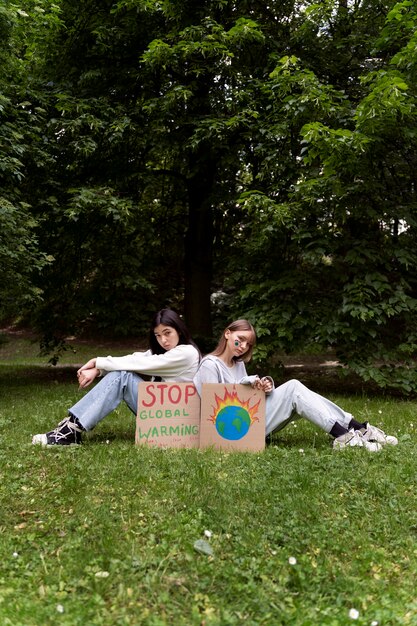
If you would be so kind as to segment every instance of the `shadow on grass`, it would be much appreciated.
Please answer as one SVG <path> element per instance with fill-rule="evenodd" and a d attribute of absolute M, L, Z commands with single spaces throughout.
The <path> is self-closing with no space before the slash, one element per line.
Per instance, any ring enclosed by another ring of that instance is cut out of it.
<path fill-rule="evenodd" d="M 15 365 L 0 365 L 0 385 L 18 387 L 30 384 L 65 383 L 77 383 L 77 378 L 76 376 L 77 366 L 61 366 L 57 367 L 51 366 Z"/>
<path fill-rule="evenodd" d="M 106 430 L 103 428 L 98 431 L 91 431 L 87 434 L 83 433 L 83 442 L 91 444 L 108 444 L 120 441 L 126 442 L 135 443 L 135 429 L 128 424 L 127 424 L 123 430 L 121 426 L 119 430 Z M 132 414 L 132 423 L 134 423 L 134 417 Z"/>

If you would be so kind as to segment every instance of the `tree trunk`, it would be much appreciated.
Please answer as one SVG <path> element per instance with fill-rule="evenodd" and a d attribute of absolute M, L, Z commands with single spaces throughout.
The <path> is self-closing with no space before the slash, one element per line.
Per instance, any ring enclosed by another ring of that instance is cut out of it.
<path fill-rule="evenodd" d="M 211 303 L 211 291 L 213 252 L 213 224 L 212 191 L 215 167 L 211 160 L 204 156 L 200 161 L 201 167 L 195 167 L 195 162 L 191 169 L 195 172 L 188 183 L 189 217 L 188 228 L 185 239 L 185 266 L 184 270 L 185 280 L 185 319 L 194 337 L 212 338 Z"/>

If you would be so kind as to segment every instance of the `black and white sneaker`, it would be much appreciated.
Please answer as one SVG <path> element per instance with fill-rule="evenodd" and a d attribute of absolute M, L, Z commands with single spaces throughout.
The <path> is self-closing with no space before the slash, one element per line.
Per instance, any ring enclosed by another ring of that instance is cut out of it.
<path fill-rule="evenodd" d="M 32 444 L 46 446 L 61 445 L 77 445 L 81 444 L 81 434 L 83 430 L 76 417 L 70 415 L 62 420 L 55 429 L 47 433 L 34 435 L 32 439 Z"/>

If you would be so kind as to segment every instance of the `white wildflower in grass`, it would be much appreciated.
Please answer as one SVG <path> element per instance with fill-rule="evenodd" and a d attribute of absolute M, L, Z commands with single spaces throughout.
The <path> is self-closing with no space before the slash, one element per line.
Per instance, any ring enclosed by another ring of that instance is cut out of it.
<path fill-rule="evenodd" d="M 357 620 L 359 617 L 359 612 L 357 609 L 353 608 L 352 607 L 349 611 L 349 617 L 354 620 Z"/>
<path fill-rule="evenodd" d="M 374 620 L 372 621 L 370 626 L 378 626 L 379 624 L 380 623 L 376 620 Z"/>
<path fill-rule="evenodd" d="M 13 558 L 16 558 L 20 555 L 16 552 L 12 552 L 14 553 L 12 554 Z"/>
<path fill-rule="evenodd" d="M 291 556 L 290 558 L 289 556 L 288 563 L 293 566 L 297 564 L 297 559 L 295 557 Z"/>
<path fill-rule="evenodd" d="M 378 410 L 378 413 L 381 414 L 382 414 L 382 410 Z"/>
<path fill-rule="evenodd" d="M 62 614 L 63 612 L 64 614 L 64 606 L 62 604 L 58 604 L 56 607 L 57 612 Z"/>
<path fill-rule="evenodd" d="M 95 577 L 98 578 L 105 578 L 109 577 L 109 572 L 107 571 L 99 571 L 95 573 Z"/>
<path fill-rule="evenodd" d="M 210 538 L 212 537 L 212 531 L 208 530 L 205 530 L 204 533 L 205 537 Z"/>
<path fill-rule="evenodd" d="M 300 449 L 298 450 L 300 454 L 304 454 L 304 449 Z"/>

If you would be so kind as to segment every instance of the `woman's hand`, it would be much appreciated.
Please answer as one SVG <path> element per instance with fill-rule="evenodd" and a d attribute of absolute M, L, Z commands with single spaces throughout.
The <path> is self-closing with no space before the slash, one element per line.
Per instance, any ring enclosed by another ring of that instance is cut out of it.
<path fill-rule="evenodd" d="M 260 382 L 261 382 L 263 391 L 266 393 L 268 393 L 272 391 L 273 389 L 273 384 L 270 378 L 268 377 L 263 377 Z"/>
<path fill-rule="evenodd" d="M 77 373 L 78 382 L 81 389 L 83 389 L 89 386 L 99 374 L 99 370 L 93 366 L 92 368 L 86 369 L 80 368 Z"/>
<path fill-rule="evenodd" d="M 77 376 L 80 388 L 83 389 L 90 385 L 99 374 L 99 370 L 96 367 L 96 358 L 91 359 L 77 371 Z"/>
<path fill-rule="evenodd" d="M 92 358 L 77 371 L 77 376 L 81 371 L 85 370 L 92 369 L 96 368 L 96 358 Z"/>
<path fill-rule="evenodd" d="M 269 377 L 266 377 L 260 378 L 257 376 L 252 386 L 254 388 L 266 392 L 264 393 L 269 393 L 273 388 L 273 384 Z"/>

